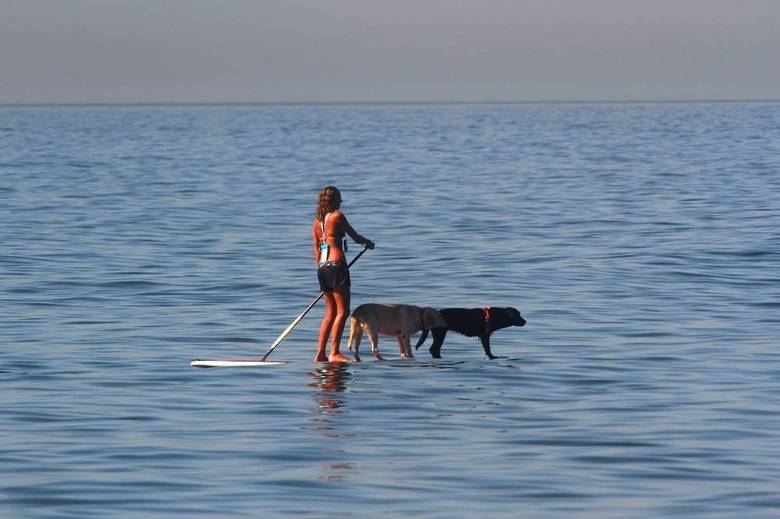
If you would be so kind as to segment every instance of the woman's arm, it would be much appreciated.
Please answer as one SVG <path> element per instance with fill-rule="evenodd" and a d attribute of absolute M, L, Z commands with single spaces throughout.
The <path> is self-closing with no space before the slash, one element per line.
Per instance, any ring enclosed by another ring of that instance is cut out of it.
<path fill-rule="evenodd" d="M 369 250 L 374 249 L 375 245 L 374 242 L 368 239 L 357 233 L 354 229 L 348 222 L 344 214 L 339 212 L 342 227 L 348 236 L 349 235 L 352 240 L 359 244 L 365 245 Z"/>

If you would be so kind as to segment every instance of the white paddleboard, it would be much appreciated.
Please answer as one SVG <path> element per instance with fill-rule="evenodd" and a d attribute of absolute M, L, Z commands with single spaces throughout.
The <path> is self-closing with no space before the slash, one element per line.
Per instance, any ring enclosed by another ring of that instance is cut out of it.
<path fill-rule="evenodd" d="M 196 367 L 202 367 L 206 368 L 211 367 L 257 367 L 279 365 L 288 363 L 285 361 L 273 361 L 256 358 L 257 359 L 226 359 L 210 360 L 196 359 L 191 362 L 191 366 Z"/>

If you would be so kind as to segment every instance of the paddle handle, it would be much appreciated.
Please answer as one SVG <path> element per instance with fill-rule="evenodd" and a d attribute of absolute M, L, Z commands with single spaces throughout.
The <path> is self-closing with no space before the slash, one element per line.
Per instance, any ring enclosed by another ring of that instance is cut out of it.
<path fill-rule="evenodd" d="M 286 338 L 305 316 L 316 304 L 324 295 L 326 291 L 322 291 L 302 313 L 294 320 L 288 326 L 277 338 L 262 358 L 264 362 L 267 358 L 282 341 Z M 348 263 L 347 268 L 351 267 L 368 249 L 365 245 L 362 250 Z"/>

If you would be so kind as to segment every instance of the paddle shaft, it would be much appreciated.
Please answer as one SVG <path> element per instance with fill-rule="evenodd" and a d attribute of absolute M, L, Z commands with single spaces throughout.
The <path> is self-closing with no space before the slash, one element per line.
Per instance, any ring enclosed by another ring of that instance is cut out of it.
<path fill-rule="evenodd" d="M 262 358 L 264 362 L 267 358 L 274 350 L 292 331 L 324 295 L 326 291 L 322 291 L 306 309 L 294 320 L 288 326 L 277 338 Z M 368 249 L 365 245 L 362 250 L 348 263 L 347 268 L 351 267 Z"/>

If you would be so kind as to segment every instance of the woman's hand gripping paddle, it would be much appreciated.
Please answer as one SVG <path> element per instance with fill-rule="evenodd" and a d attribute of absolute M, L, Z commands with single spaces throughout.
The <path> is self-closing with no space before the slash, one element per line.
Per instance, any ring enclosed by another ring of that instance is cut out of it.
<path fill-rule="evenodd" d="M 292 331 L 300 322 L 304 317 L 316 304 L 324 295 L 324 291 L 319 294 L 309 306 L 294 320 L 288 326 L 277 338 L 262 358 L 261 361 L 265 362 L 268 357 L 274 350 Z M 365 244 L 361 251 L 348 263 L 347 268 L 351 267 L 369 248 Z"/>

